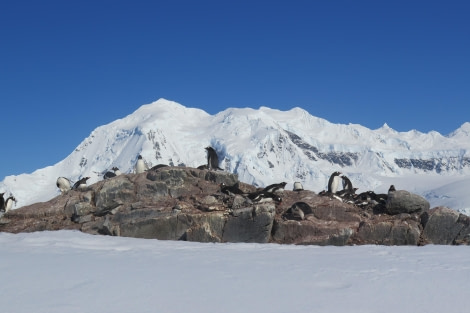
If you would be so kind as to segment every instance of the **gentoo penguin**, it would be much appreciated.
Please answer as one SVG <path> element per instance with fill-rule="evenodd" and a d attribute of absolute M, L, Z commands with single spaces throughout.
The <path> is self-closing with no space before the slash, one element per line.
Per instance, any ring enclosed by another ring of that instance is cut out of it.
<path fill-rule="evenodd" d="M 87 180 L 91 178 L 89 177 L 86 177 L 82 178 L 73 185 L 72 189 L 76 190 L 78 189 L 82 189 L 86 188 L 87 184 Z"/>
<path fill-rule="evenodd" d="M 0 211 L 4 211 L 5 207 L 5 201 L 4 196 L 3 198 L 4 193 L 0 193 Z"/>
<path fill-rule="evenodd" d="M 347 176 L 343 175 L 340 176 L 342 180 L 343 189 L 350 191 L 353 191 L 353 186 L 350 180 Z"/>
<path fill-rule="evenodd" d="M 56 181 L 56 185 L 60 190 L 62 194 L 63 194 L 71 189 L 71 183 L 69 179 L 64 177 L 58 177 Z"/>
<path fill-rule="evenodd" d="M 340 196 L 343 200 L 344 202 L 348 201 L 352 201 L 356 191 L 359 188 L 353 188 L 352 184 L 348 177 L 344 175 L 342 175 L 340 176 L 343 182 L 343 190 L 339 191 L 336 192 L 336 195 Z"/>
<path fill-rule="evenodd" d="M 235 184 L 231 186 L 227 186 L 225 183 L 221 183 L 220 186 L 221 192 L 227 194 L 227 195 L 244 194 L 244 192 L 240 189 L 239 188 L 239 182 L 236 182 Z"/>
<path fill-rule="evenodd" d="M 284 189 L 287 184 L 286 182 L 280 182 L 282 183 L 273 184 L 269 185 L 262 190 L 265 192 L 272 193 L 281 192 L 279 191 L 284 191 Z"/>
<path fill-rule="evenodd" d="M 151 168 L 150 167 L 150 171 L 155 171 L 159 169 L 164 167 L 168 167 L 168 165 L 164 164 L 159 164 L 157 165 L 156 165 Z"/>
<path fill-rule="evenodd" d="M 141 155 L 139 155 L 137 161 L 135 165 L 135 173 L 138 174 L 145 172 L 148 168 L 146 164 Z"/>
<path fill-rule="evenodd" d="M 328 188 L 327 192 L 330 193 L 334 194 L 338 191 L 339 181 L 339 175 L 343 174 L 342 173 L 338 171 L 336 171 L 331 174 L 331 175 L 328 182 Z"/>
<path fill-rule="evenodd" d="M 207 166 L 209 170 L 223 170 L 223 169 L 219 167 L 219 162 L 218 157 L 216 151 L 211 147 L 209 146 L 204 149 L 207 150 Z"/>
<path fill-rule="evenodd" d="M 394 185 L 391 185 L 389 188 L 388 192 L 390 192 L 388 193 L 392 192 L 396 191 L 396 189 Z"/>
<path fill-rule="evenodd" d="M 282 202 L 282 198 L 278 195 L 270 192 L 265 192 L 264 190 L 260 190 L 262 191 L 259 191 L 248 194 L 248 197 L 251 201 L 256 202 L 262 203 L 263 202 L 267 202 L 274 201 L 279 203 Z"/>
<path fill-rule="evenodd" d="M 372 198 L 372 191 L 365 191 L 367 192 L 363 192 L 357 195 L 356 195 L 354 204 L 355 203 L 358 206 L 363 206 L 367 205 L 371 202 Z"/>
<path fill-rule="evenodd" d="M 299 182 L 294 182 L 293 189 L 293 191 L 299 191 L 303 190 L 303 185 Z"/>
<path fill-rule="evenodd" d="M 9 211 L 12 207 L 13 206 L 13 202 L 16 202 L 16 198 L 13 196 L 8 197 L 5 201 L 5 207 L 4 209 L 5 213 Z"/>
<path fill-rule="evenodd" d="M 312 208 L 307 203 L 303 202 L 296 202 L 284 213 L 282 217 L 286 219 L 303 220 L 305 219 L 305 215 L 310 214 L 314 213 L 313 212 Z"/>
<path fill-rule="evenodd" d="M 117 167 L 113 167 L 112 170 L 114 172 L 111 172 L 109 171 L 104 174 L 103 178 L 106 179 L 111 178 L 117 176 L 121 174 L 121 172 Z"/>

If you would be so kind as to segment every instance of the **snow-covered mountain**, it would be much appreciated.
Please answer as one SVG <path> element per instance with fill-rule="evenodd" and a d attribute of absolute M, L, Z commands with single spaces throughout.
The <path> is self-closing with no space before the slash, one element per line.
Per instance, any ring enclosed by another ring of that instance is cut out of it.
<path fill-rule="evenodd" d="M 55 184 L 57 177 L 64 176 L 74 181 L 85 176 L 91 177 L 89 184 L 102 179 L 104 173 L 116 165 L 124 173 L 132 172 L 139 153 L 150 166 L 159 164 L 196 167 L 206 163 L 205 147 L 210 145 L 218 152 L 220 165 L 224 170 L 238 174 L 240 181 L 261 186 L 283 181 L 288 183 L 287 188 L 292 188 L 293 182 L 301 182 L 305 188 L 318 192 L 325 189 L 330 173 L 338 170 L 347 175 L 360 191 L 373 190 L 377 192 L 386 192 L 392 183 L 398 188 L 423 195 L 431 202 L 431 206 L 444 205 L 457 210 L 470 210 L 470 195 L 468 188 L 470 181 L 470 123 L 466 123 L 448 136 L 444 136 L 436 132 L 422 133 L 417 131 L 397 132 L 386 125 L 374 131 L 357 124 L 334 124 L 312 115 L 300 108 L 283 111 L 262 107 L 256 110 L 249 108 L 240 109 L 230 108 L 213 116 L 199 109 L 189 108 L 168 100 L 161 99 L 150 104 L 144 105 L 128 116 L 97 128 L 65 159 L 52 166 L 37 170 L 33 173 L 6 177 L 0 184 L 0 191 L 14 194 L 18 201 L 16 207 L 50 199 L 58 195 L 59 191 Z"/>

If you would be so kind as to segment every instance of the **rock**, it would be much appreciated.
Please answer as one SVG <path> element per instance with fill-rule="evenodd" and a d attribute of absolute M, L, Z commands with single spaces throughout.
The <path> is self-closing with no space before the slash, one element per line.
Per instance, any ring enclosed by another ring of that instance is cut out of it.
<path fill-rule="evenodd" d="M 12 210 L 0 217 L 0 231 L 16 233 L 48 230 L 75 229 L 92 234 L 168 240 L 182 240 L 202 242 L 246 242 L 315 245 L 356 245 L 371 244 L 394 245 L 451 244 L 470 244 L 470 218 L 447 208 L 435 208 L 429 211 L 429 203 L 419 196 L 401 190 L 395 191 L 386 204 L 378 210 L 376 206 L 360 207 L 318 195 L 314 191 L 304 190 L 295 191 L 283 190 L 281 203 L 254 203 L 244 195 L 228 195 L 220 192 L 220 184 L 233 185 L 239 181 L 237 176 L 228 172 L 170 166 L 138 174 L 123 174 L 113 178 L 97 182 L 83 190 L 71 190 L 48 201 Z M 246 194 L 256 191 L 257 187 L 239 182 L 240 189 Z"/>
<path fill-rule="evenodd" d="M 424 212 L 429 210 L 430 206 L 429 202 L 421 196 L 414 194 L 404 190 L 397 190 L 389 193 L 385 206 L 385 213 L 393 215 L 403 213 L 415 213 Z"/>
<path fill-rule="evenodd" d="M 368 242 L 369 244 L 392 245 L 418 245 L 420 237 L 420 231 L 419 224 L 414 221 L 406 221 L 394 220 L 392 221 L 382 221 L 377 223 L 369 222 L 362 222 L 360 225 L 354 240 L 358 242 Z"/>
<path fill-rule="evenodd" d="M 468 244 L 470 235 L 470 218 L 451 209 L 444 207 L 438 207 L 422 214 L 422 223 L 424 227 L 422 236 L 426 242 L 436 244 Z"/>
<path fill-rule="evenodd" d="M 233 214 L 229 216 L 225 225 L 222 239 L 226 242 L 252 242 L 265 243 L 269 242 L 272 227 L 275 214 L 275 205 L 267 203 L 268 204 L 261 204 L 245 208 L 233 210 Z"/>
<path fill-rule="evenodd" d="M 320 221 L 304 220 L 306 221 L 294 221 L 292 220 L 284 221 L 276 219 L 273 228 L 273 241 L 277 243 L 311 245 L 322 245 L 320 246 L 333 245 L 342 246 L 347 244 L 351 236 L 354 232 L 353 229 L 354 225 L 350 225 L 342 223 L 332 222 L 326 224 Z"/>

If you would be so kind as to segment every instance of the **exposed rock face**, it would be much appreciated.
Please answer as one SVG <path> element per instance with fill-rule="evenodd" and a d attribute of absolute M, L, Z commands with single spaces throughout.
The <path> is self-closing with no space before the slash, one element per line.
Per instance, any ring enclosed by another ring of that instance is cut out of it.
<path fill-rule="evenodd" d="M 470 240 L 470 218 L 447 208 L 435 208 L 429 211 L 429 204 L 420 197 L 404 191 L 397 191 L 387 201 L 386 205 L 379 204 L 368 208 L 362 208 L 306 190 L 282 192 L 282 202 L 253 203 L 246 195 L 228 195 L 220 192 L 220 184 L 232 185 L 239 181 L 236 175 L 221 171 L 212 171 L 181 167 L 164 167 L 139 174 L 121 175 L 101 181 L 81 191 L 72 190 L 49 201 L 20 208 L 6 213 L 0 220 L 0 231 L 13 232 L 27 232 L 47 230 L 74 229 L 93 234 L 98 234 L 167 240 L 182 240 L 202 242 L 244 242 L 321 245 L 379 244 L 386 245 L 457 244 L 468 244 Z M 239 183 L 241 191 L 248 193 L 256 190 L 255 186 Z"/>
<path fill-rule="evenodd" d="M 435 244 L 468 244 L 470 241 L 470 217 L 459 213 L 448 208 L 442 207 L 438 207 L 427 212 L 421 216 L 422 222 L 424 226 L 423 237 L 426 241 Z"/>

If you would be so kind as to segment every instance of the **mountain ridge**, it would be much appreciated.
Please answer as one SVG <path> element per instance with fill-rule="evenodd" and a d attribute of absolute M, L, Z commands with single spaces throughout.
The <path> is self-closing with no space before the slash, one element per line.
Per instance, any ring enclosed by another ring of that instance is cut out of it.
<path fill-rule="evenodd" d="M 459 195 L 448 195 L 458 189 L 454 182 L 462 180 L 464 184 L 470 172 L 470 123 L 465 123 L 446 137 L 434 131 L 425 134 L 418 131 L 398 132 L 392 129 L 386 124 L 375 130 L 356 124 L 334 124 L 324 119 L 313 116 L 302 108 L 296 107 L 286 111 L 262 107 L 258 109 L 246 108 L 230 108 L 213 115 L 196 108 L 189 108 L 173 101 L 161 99 L 151 103 L 143 105 L 129 115 L 95 129 L 62 161 L 32 173 L 6 177 L 0 184 L 0 189 L 15 195 L 19 206 L 47 200 L 59 194 L 54 182 L 58 176 L 65 176 L 75 181 L 84 176 L 91 176 L 89 183 L 101 180 L 103 173 L 115 165 L 128 174 L 140 153 L 150 166 L 161 164 L 196 167 L 206 163 L 204 147 L 212 145 L 219 154 L 220 165 L 224 170 L 237 174 L 241 181 L 263 187 L 273 182 L 286 181 L 291 185 L 298 180 L 306 188 L 318 192 L 324 189 L 329 175 L 336 170 L 342 170 L 362 191 L 371 190 L 386 191 L 391 183 L 422 195 L 428 195 L 436 205 L 454 205 L 456 209 L 470 208 L 470 204 L 466 198 L 462 204 L 455 200 Z M 438 194 L 439 189 L 446 190 L 444 195 Z M 453 188 L 442 188 L 451 183 Z"/>

